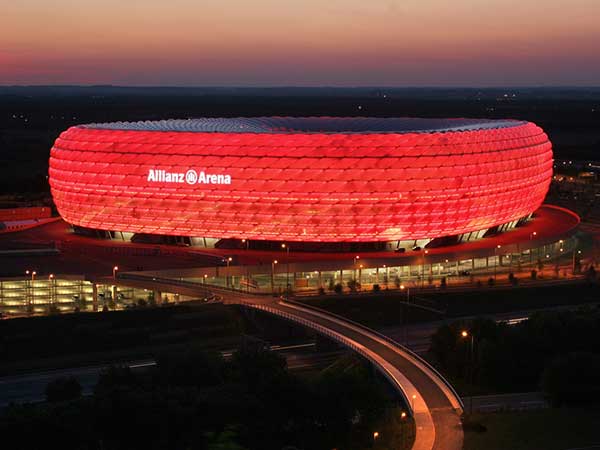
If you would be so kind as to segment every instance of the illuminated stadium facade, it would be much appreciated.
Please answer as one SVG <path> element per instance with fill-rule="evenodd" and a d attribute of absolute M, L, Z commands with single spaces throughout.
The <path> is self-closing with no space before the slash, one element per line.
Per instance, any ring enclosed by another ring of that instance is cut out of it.
<path fill-rule="evenodd" d="M 406 242 L 421 246 L 434 239 L 472 240 L 492 231 L 509 228 L 527 219 L 542 203 L 552 178 L 552 147 L 545 133 L 533 123 L 513 120 L 381 118 L 259 118 L 173 120 L 149 122 L 91 124 L 72 127 L 60 135 L 51 151 L 49 179 L 54 200 L 61 217 L 76 227 L 140 235 L 182 236 L 215 243 L 231 240 L 325 243 L 351 242 L 387 243 L 392 248 Z"/>

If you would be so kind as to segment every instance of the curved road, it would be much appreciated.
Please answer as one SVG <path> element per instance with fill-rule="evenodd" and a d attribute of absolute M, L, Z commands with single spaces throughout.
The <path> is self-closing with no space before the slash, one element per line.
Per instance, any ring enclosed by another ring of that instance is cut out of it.
<path fill-rule="evenodd" d="M 463 410 L 460 398 L 441 376 L 418 357 L 388 338 L 363 326 L 326 312 L 295 303 L 279 301 L 271 297 L 259 296 L 207 285 L 142 275 L 127 276 L 128 282 L 134 281 L 151 289 L 171 291 L 185 290 L 189 296 L 195 289 L 197 295 L 206 295 L 208 291 L 220 296 L 225 303 L 240 304 L 270 313 L 313 329 L 341 343 L 366 357 L 382 372 L 407 401 L 416 422 L 416 435 L 413 450 L 461 450 L 463 445 L 463 434 L 460 418 Z"/>
<path fill-rule="evenodd" d="M 265 305 L 255 305 L 256 299 L 247 298 L 241 303 L 273 313 L 277 310 L 285 317 L 300 323 L 304 321 L 311 322 L 341 335 L 378 356 L 399 372 L 396 376 L 401 378 L 398 383 L 406 396 L 414 406 L 414 416 L 417 426 L 416 440 L 413 449 L 460 450 L 463 445 L 463 434 L 460 419 L 461 407 L 457 399 L 452 398 L 453 394 L 431 372 L 400 347 L 394 345 L 375 334 L 333 316 L 285 302 L 272 302 Z M 418 397 L 412 399 L 413 394 Z"/>

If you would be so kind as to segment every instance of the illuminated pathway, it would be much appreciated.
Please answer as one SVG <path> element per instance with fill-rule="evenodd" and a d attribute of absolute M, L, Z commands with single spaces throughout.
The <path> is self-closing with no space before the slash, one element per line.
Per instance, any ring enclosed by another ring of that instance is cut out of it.
<path fill-rule="evenodd" d="M 401 394 L 412 411 L 416 425 L 416 436 L 413 450 L 436 449 L 461 450 L 463 443 L 463 434 L 460 422 L 462 407 L 459 397 L 438 373 L 417 356 L 404 349 L 392 341 L 374 331 L 336 316 L 292 303 L 284 302 L 274 302 L 266 304 L 247 303 L 253 299 L 243 299 L 243 303 L 308 327 L 352 349 L 368 359 L 382 372 Z"/>
<path fill-rule="evenodd" d="M 190 295 L 195 290 L 197 295 L 206 295 L 210 292 L 218 295 L 225 303 L 240 304 L 278 316 L 314 330 L 359 353 L 373 363 L 378 369 L 393 385 L 405 400 L 414 417 L 416 425 L 416 436 L 413 450 L 462 450 L 463 435 L 460 419 L 463 408 L 460 398 L 443 377 L 419 357 L 388 338 L 368 328 L 327 312 L 289 301 L 279 301 L 271 297 L 251 295 L 235 291 L 184 281 L 142 276 L 138 274 L 123 274 L 118 277 L 129 283 L 142 284 L 151 289 L 180 293 Z"/>

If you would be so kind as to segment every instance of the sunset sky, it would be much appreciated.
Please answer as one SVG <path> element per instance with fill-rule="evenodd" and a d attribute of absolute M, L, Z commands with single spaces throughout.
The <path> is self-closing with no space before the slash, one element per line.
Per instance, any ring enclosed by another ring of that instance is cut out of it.
<path fill-rule="evenodd" d="M 279 86 L 283 85 L 320 86 L 413 86 L 600 85 L 600 0 L 295 0 L 102 0 L 20 0 L 3 3 L 0 19 L 0 84 L 99 84 L 197 86 Z"/>

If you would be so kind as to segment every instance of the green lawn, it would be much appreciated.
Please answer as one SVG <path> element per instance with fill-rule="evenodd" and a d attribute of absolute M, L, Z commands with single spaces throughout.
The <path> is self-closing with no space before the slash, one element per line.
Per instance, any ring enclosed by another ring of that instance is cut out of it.
<path fill-rule="evenodd" d="M 551 409 L 523 412 L 512 412 L 477 415 L 472 418 L 486 427 L 488 431 L 482 432 L 466 432 L 464 450 L 554 450 L 583 449 L 595 445 L 600 445 L 600 434 L 597 429 L 600 424 L 600 409 L 551 408 Z"/>

